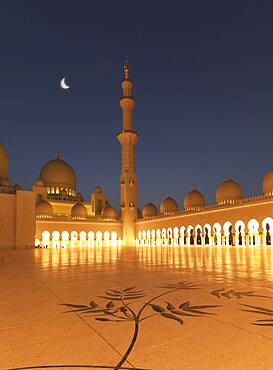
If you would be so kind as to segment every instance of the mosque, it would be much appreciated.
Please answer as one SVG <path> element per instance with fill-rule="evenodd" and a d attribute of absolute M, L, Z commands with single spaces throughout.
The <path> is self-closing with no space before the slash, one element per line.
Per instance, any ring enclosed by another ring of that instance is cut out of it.
<path fill-rule="evenodd" d="M 134 150 L 139 135 L 133 129 L 133 111 L 136 103 L 132 95 L 133 83 L 129 78 L 129 68 L 127 62 L 124 67 L 124 78 L 121 84 L 123 94 L 120 100 L 120 105 L 122 112 L 122 127 L 117 136 L 121 149 L 120 202 L 120 211 L 115 210 L 107 200 L 107 196 L 99 186 L 94 189 L 89 200 L 85 200 L 77 188 L 77 177 L 73 168 L 58 156 L 42 166 L 39 176 L 34 182 L 31 190 L 24 190 L 18 185 L 13 185 L 8 176 L 8 155 L 3 145 L 0 143 L 0 248 L 8 248 L 57 247 L 128 246 L 182 246 L 186 245 L 205 246 L 273 246 L 273 168 L 263 177 L 262 194 L 246 198 L 240 185 L 233 179 L 226 180 L 217 187 L 215 204 L 206 206 L 204 196 L 196 189 L 191 190 L 184 198 L 183 209 L 179 209 L 176 200 L 169 196 L 160 203 L 159 210 L 153 203 L 147 203 L 142 210 L 138 210 L 137 192 L 138 192 Z"/>

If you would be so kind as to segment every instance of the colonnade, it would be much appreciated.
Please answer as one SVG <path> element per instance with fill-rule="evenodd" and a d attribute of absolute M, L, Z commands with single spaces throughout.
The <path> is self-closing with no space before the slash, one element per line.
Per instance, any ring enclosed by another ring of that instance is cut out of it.
<path fill-rule="evenodd" d="M 48 247 L 60 248 L 81 246 L 81 247 L 108 246 L 121 246 L 122 243 L 120 237 L 119 239 L 116 231 L 110 232 L 106 231 L 102 233 L 101 231 L 97 231 L 96 233 L 92 231 L 87 232 L 83 231 L 79 232 L 75 231 L 70 232 L 66 231 L 58 232 L 60 231 L 54 231 L 51 233 L 45 229 L 41 234 L 41 238 L 35 238 L 35 246 L 38 247 L 39 246 L 47 248 Z"/>
<path fill-rule="evenodd" d="M 203 225 L 198 224 L 171 228 L 171 227 L 166 228 L 148 229 L 138 231 L 136 242 L 137 246 L 149 245 L 154 246 L 182 246 L 187 245 L 228 246 L 273 246 L 273 220 L 271 217 L 267 217 L 259 223 L 256 219 L 250 219 L 246 224 L 241 220 L 236 221 L 233 225 L 229 220 L 222 224 L 218 222 L 211 225 L 207 223 Z"/>

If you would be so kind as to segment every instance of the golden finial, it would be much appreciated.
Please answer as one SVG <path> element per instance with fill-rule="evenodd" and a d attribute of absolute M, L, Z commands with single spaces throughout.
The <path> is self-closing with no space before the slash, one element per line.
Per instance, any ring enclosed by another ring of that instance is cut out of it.
<path fill-rule="evenodd" d="M 126 56 L 124 67 L 123 66 L 124 72 L 124 77 L 125 79 L 129 79 L 129 68 L 128 63 L 128 59 Z"/>

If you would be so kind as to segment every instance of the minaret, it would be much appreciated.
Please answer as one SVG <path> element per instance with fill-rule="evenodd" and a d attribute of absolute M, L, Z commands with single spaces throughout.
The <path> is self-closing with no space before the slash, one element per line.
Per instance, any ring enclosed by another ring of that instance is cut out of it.
<path fill-rule="evenodd" d="M 126 60 L 124 67 L 124 79 L 121 84 L 123 95 L 120 101 L 120 106 L 122 110 L 122 130 L 116 135 L 121 145 L 121 165 L 120 188 L 120 201 L 123 236 L 123 245 L 130 246 L 135 246 L 135 221 L 137 217 L 137 180 L 135 168 L 135 158 L 134 147 L 139 135 L 133 131 L 133 110 L 135 106 L 135 101 L 132 97 L 133 82 L 129 78 L 129 72 L 128 61 Z"/>

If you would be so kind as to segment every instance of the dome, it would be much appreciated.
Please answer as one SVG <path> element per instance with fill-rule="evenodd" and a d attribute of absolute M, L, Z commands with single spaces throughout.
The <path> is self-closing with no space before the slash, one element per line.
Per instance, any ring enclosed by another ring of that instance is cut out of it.
<path fill-rule="evenodd" d="M 3 145 L 1 143 L 0 145 L 0 179 L 8 176 L 8 155 Z"/>
<path fill-rule="evenodd" d="M 169 197 L 166 198 L 161 202 L 160 207 L 160 213 L 165 215 L 172 214 L 178 211 L 178 207 L 177 203 L 173 198 Z"/>
<path fill-rule="evenodd" d="M 75 204 L 74 205 L 71 210 L 71 215 L 72 219 L 87 219 L 87 210 L 85 206 L 81 203 L 79 202 Z"/>
<path fill-rule="evenodd" d="M 40 172 L 40 178 L 44 183 L 46 187 L 53 186 L 65 187 L 75 189 L 77 180 L 76 175 L 72 167 L 68 163 L 58 158 L 50 161 L 45 164 L 42 168 Z"/>
<path fill-rule="evenodd" d="M 243 193 L 240 185 L 235 181 L 231 179 L 224 181 L 223 183 L 218 186 L 216 193 L 216 200 L 217 204 L 221 205 L 226 204 L 234 204 L 243 197 Z"/>
<path fill-rule="evenodd" d="M 266 195 L 273 195 L 273 168 L 269 171 L 268 171 L 264 177 L 263 182 L 263 193 Z"/>
<path fill-rule="evenodd" d="M 184 209 L 187 210 L 198 210 L 203 207 L 205 206 L 205 200 L 203 195 L 198 190 L 194 189 L 193 189 L 185 196 L 184 201 Z"/>
<path fill-rule="evenodd" d="M 51 204 L 47 201 L 46 200 L 42 200 L 36 204 L 36 216 L 39 218 L 53 218 L 53 208 Z"/>
<path fill-rule="evenodd" d="M 157 209 L 155 205 L 151 203 L 147 203 L 143 208 L 142 210 L 142 214 L 143 218 L 149 218 L 157 215 Z"/>
<path fill-rule="evenodd" d="M 117 218 L 117 214 L 115 209 L 109 204 L 107 204 L 102 210 L 101 214 L 102 218 L 110 220 L 116 220 Z"/>
<path fill-rule="evenodd" d="M 44 182 L 39 178 L 35 180 L 34 185 L 35 186 L 45 187 L 44 186 Z"/>
<path fill-rule="evenodd" d="M 1 179 L 0 182 L 0 186 L 1 186 L 5 187 L 10 188 L 12 187 L 12 183 L 10 179 L 7 177 L 5 177 Z"/>

